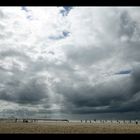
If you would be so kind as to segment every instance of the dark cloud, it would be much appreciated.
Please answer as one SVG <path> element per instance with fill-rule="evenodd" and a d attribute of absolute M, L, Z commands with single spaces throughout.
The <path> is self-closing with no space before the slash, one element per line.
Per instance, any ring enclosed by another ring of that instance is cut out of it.
<path fill-rule="evenodd" d="M 48 93 L 46 85 L 42 82 L 44 81 L 39 81 L 39 78 L 35 79 L 35 78 L 32 79 L 25 82 L 27 83 L 22 82 L 23 79 L 16 81 L 17 80 L 13 81 L 7 82 L 4 89 L 1 91 L 0 98 L 1 99 L 8 101 L 10 101 L 20 103 L 24 103 L 31 104 L 40 102 L 42 99 L 47 98 L 48 98 L 47 91 Z"/>
<path fill-rule="evenodd" d="M 27 103 L 25 102 L 29 103 L 41 101 L 41 99 L 48 98 L 47 91 L 48 93 L 47 88 L 45 84 L 41 82 L 39 84 L 38 79 L 36 80 L 37 79 L 33 79 L 24 85 L 23 86 L 19 91 L 17 96 L 18 96 L 19 103 L 20 102 L 22 102 L 25 103 L 23 102 Z"/>
<path fill-rule="evenodd" d="M 81 85 L 80 87 L 76 88 L 71 85 L 64 83 L 61 87 L 57 85 L 57 88 L 58 92 L 64 95 L 65 99 L 66 112 L 77 113 L 77 114 L 96 113 L 125 112 L 131 112 L 140 111 L 139 107 L 139 103 L 140 95 L 139 97 L 140 89 L 140 83 L 139 70 L 140 70 L 138 66 L 136 66 L 133 71 L 131 75 L 123 78 L 120 78 L 117 80 L 112 81 L 99 84 L 92 87 L 89 85 Z"/>
<path fill-rule="evenodd" d="M 65 109 L 66 112 L 77 113 L 83 114 L 86 113 L 97 113 L 122 112 L 139 111 L 139 95 L 140 85 L 139 87 L 140 81 L 139 72 L 139 68 L 140 67 L 136 66 L 130 75 L 126 76 L 127 77 L 122 77 L 116 80 L 103 83 L 93 86 L 93 87 L 87 84 L 87 82 L 82 85 L 78 87 L 74 87 L 73 84 L 69 84 L 69 83 L 65 81 L 65 82 L 57 84 L 56 85 L 57 92 L 64 95 L 65 99 L 64 103 L 66 108 Z"/>
<path fill-rule="evenodd" d="M 72 87 L 72 85 L 66 86 L 63 83 L 63 86 L 59 87 L 58 88 L 58 92 L 63 94 L 64 95 L 66 99 L 66 105 L 67 103 L 67 102 L 71 102 L 74 106 L 74 108 L 91 107 L 91 110 L 93 110 L 96 112 L 96 109 L 94 110 L 94 107 L 111 106 L 115 104 L 116 105 L 120 105 L 120 103 L 125 101 L 132 96 L 131 95 L 130 91 L 131 89 L 131 80 L 130 82 L 128 78 L 125 79 L 106 83 L 102 83 L 93 87 L 92 87 L 89 85 L 84 85 L 84 84 L 77 88 Z M 99 109 L 99 111 L 107 111 L 106 109 L 102 110 Z M 124 86 L 128 88 L 124 90 Z M 71 109 L 70 107 L 69 110 Z M 82 112 L 82 109 L 81 110 Z"/>

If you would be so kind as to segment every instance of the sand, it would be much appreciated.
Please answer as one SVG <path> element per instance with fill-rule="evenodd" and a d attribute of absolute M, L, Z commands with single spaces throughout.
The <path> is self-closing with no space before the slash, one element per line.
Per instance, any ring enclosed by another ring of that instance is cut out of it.
<path fill-rule="evenodd" d="M 91 134 L 98 133 L 135 133 L 140 133 L 140 124 L 127 124 L 121 123 L 123 124 L 111 123 L 89 123 L 71 122 L 42 122 L 28 123 L 16 122 L 18 123 L 10 122 L 0 122 L 0 133 L 45 133 L 45 134 L 49 133 L 58 134 L 58 133 L 62 134 L 85 133 L 93 133 Z"/>

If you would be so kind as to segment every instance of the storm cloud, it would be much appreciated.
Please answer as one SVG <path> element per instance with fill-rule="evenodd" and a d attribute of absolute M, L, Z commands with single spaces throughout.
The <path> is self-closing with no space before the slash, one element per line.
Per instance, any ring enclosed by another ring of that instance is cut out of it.
<path fill-rule="evenodd" d="M 140 108 L 140 22 L 140 8 L 134 7 L 1 7 L 0 10 L 0 106 L 0 117 L 11 116 L 24 117 L 37 117 L 62 118 L 66 117 L 71 119 L 90 118 L 129 118 L 134 119 L 139 118 Z"/>

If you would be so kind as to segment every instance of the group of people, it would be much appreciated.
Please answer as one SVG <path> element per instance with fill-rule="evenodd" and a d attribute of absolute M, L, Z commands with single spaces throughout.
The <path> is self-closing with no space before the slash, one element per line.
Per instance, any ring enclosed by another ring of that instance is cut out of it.
<path fill-rule="evenodd" d="M 81 120 L 81 124 L 83 122 L 87 123 L 89 121 L 91 124 L 91 120 Z M 104 122 L 103 123 L 108 121 L 106 120 L 100 120 L 100 122 Z M 136 119 L 135 123 L 138 124 L 138 121 Z M 117 122 L 117 123 L 121 123 L 118 119 Z M 92 120 L 95 122 L 96 122 L 96 119 Z M 123 122 L 125 123 L 127 121 L 124 120 Z M 130 119 L 129 123 L 133 122 L 131 121 Z M 112 123 L 112 120 L 111 121 Z"/>

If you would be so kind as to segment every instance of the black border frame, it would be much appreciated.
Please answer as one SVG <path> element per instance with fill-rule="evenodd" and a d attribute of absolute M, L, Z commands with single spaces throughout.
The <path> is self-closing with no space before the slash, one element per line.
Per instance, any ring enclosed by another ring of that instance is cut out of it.
<path fill-rule="evenodd" d="M 140 6 L 139 4 L 140 2 L 139 0 L 1 0 L 0 2 L 0 6 Z M 3 137 L 5 138 L 3 139 L 8 139 L 17 138 L 18 140 L 23 138 L 24 140 L 27 139 L 41 139 L 41 137 L 45 138 L 58 139 L 71 139 L 75 138 L 76 140 L 81 138 L 84 139 L 88 139 L 88 137 L 90 137 L 89 139 L 91 140 L 91 138 L 96 139 L 96 138 L 99 139 L 99 138 L 104 139 L 108 139 L 113 137 L 117 139 L 120 137 L 121 139 L 125 139 L 130 138 L 134 139 L 134 136 L 139 136 L 139 134 L 134 134 L 136 135 L 130 134 L 93 134 L 0 134 L 1 139 Z"/>
<path fill-rule="evenodd" d="M 140 2 L 139 0 L 0 0 L 0 5 L 3 6 L 140 6 L 139 4 Z"/>

